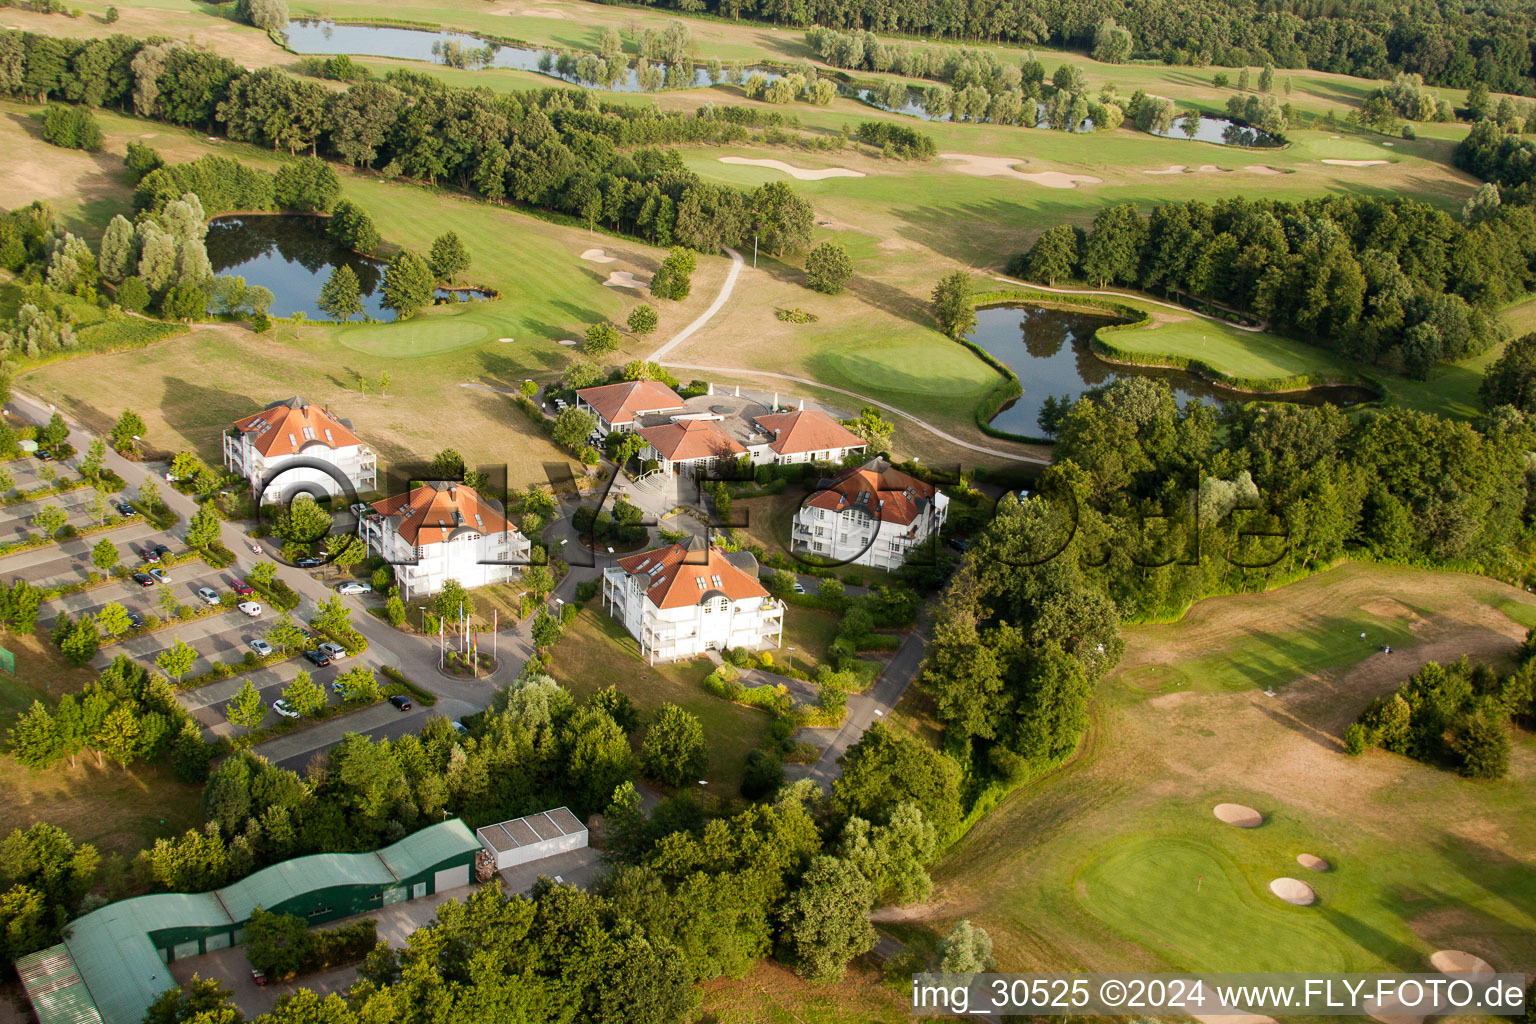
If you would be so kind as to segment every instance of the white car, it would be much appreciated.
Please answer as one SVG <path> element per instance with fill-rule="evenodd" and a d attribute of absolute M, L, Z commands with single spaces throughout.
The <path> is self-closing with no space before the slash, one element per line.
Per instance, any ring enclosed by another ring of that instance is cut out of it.
<path fill-rule="evenodd" d="M 373 590 L 370 583 L 359 582 L 355 581 L 349 581 L 337 585 L 336 589 L 337 593 L 344 595 L 355 595 L 369 593 Z"/>
<path fill-rule="evenodd" d="M 265 641 L 261 639 L 252 639 L 248 641 L 250 647 L 258 656 L 265 657 L 270 656 L 273 652 L 272 647 Z"/>
<path fill-rule="evenodd" d="M 326 642 L 318 645 L 318 649 L 328 657 L 331 661 L 340 661 L 348 656 L 346 649 L 342 646 L 333 642 Z"/>
<path fill-rule="evenodd" d="M 284 701 L 280 699 L 273 702 L 272 709 L 281 716 L 287 718 L 295 718 L 299 717 L 299 713 L 293 709 Z"/>
<path fill-rule="evenodd" d="M 209 605 L 218 605 L 220 601 L 219 595 L 212 589 L 208 587 L 198 588 L 197 595 Z"/>
<path fill-rule="evenodd" d="M 260 615 L 262 611 L 261 605 L 254 601 L 245 601 L 238 604 L 238 610 L 247 615 L 252 617 L 256 617 Z"/>
<path fill-rule="evenodd" d="M 794 583 L 794 593 L 797 594 L 802 595 L 806 594 L 806 589 L 802 583 L 798 581 Z"/>

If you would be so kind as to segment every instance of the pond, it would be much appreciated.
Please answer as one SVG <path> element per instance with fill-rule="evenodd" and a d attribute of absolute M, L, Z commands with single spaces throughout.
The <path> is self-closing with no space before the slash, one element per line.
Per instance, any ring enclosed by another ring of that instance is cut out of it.
<path fill-rule="evenodd" d="M 966 338 L 1014 371 L 1023 386 L 1023 394 L 994 417 L 990 424 L 999 429 L 1027 436 L 1041 436 L 1038 416 L 1047 396 L 1077 398 L 1086 391 L 1130 375 L 1166 380 L 1181 403 L 1195 401 L 1213 405 L 1228 401 L 1251 401 L 1261 397 L 1214 386 L 1187 372 L 1170 369 L 1134 367 L 1108 363 L 1094 355 L 1089 344 L 1095 329 L 1121 321 L 1113 316 L 1025 304 L 978 309 L 978 327 Z M 1378 397 L 1366 388 L 1340 386 L 1318 388 L 1265 398 L 1304 404 L 1352 405 Z"/>
<path fill-rule="evenodd" d="M 642 87 L 640 70 L 629 65 L 611 75 L 604 71 L 605 64 L 594 54 L 578 55 L 562 54 L 557 51 L 500 44 L 467 33 L 381 26 L 343 24 L 314 20 L 290 20 L 285 30 L 288 47 L 298 54 L 371 56 L 454 64 L 472 68 L 484 66 L 533 72 L 598 89 L 622 92 L 653 91 L 661 82 L 647 83 L 651 88 Z M 715 77 L 701 63 L 693 68 L 691 80 L 677 81 L 686 71 L 667 71 L 665 88 L 709 87 L 727 79 L 724 69 Z M 742 75 L 760 73 L 770 80 L 780 77 L 777 71 L 753 65 L 735 73 Z"/>
<path fill-rule="evenodd" d="M 214 274 L 244 277 L 248 285 L 261 285 L 274 293 L 271 315 L 285 318 L 301 311 L 312 320 L 327 320 L 329 316 L 318 308 L 318 295 L 335 267 L 344 264 L 351 267 L 358 277 L 365 315 L 375 320 L 392 321 L 395 314 L 383 307 L 382 283 L 386 263 L 342 248 L 325 234 L 325 218 L 305 215 L 270 214 L 215 217 L 210 223 L 206 243 Z M 437 301 L 470 301 L 491 297 L 478 290 L 463 288 L 452 291 L 440 288 L 434 293 Z"/>
<path fill-rule="evenodd" d="M 1283 144 L 1281 140 L 1257 128 L 1225 118 L 1206 115 L 1200 119 L 1193 141 L 1250 148 L 1276 148 Z M 1175 119 L 1174 123 L 1165 131 L 1150 133 L 1166 138 L 1186 140 L 1191 138 L 1183 129 L 1181 119 Z"/>

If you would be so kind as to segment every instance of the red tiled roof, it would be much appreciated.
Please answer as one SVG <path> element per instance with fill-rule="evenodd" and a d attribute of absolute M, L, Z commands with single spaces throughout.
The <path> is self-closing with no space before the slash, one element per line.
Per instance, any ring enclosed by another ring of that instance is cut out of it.
<path fill-rule="evenodd" d="M 395 531 L 409 545 L 424 546 L 449 540 L 458 530 L 465 529 L 485 535 L 495 535 L 511 529 L 498 503 L 481 498 L 476 491 L 461 484 L 434 482 L 418 487 L 408 492 L 373 503 L 372 509 L 387 517 L 399 516 Z"/>
<path fill-rule="evenodd" d="M 685 401 L 669 387 L 654 381 L 632 381 L 577 390 L 576 395 L 610 424 L 617 425 L 632 422 L 637 414 L 685 409 Z"/>
<path fill-rule="evenodd" d="M 663 458 L 672 461 L 686 461 L 701 458 L 742 455 L 748 450 L 721 429 L 714 420 L 685 420 L 637 430 L 638 434 L 658 451 Z"/>
<path fill-rule="evenodd" d="M 696 606 L 707 596 L 724 595 L 732 601 L 769 596 L 756 578 L 733 564 L 719 548 L 710 545 L 704 560 L 695 552 L 690 560 L 690 549 L 682 544 L 675 545 L 618 559 L 618 564 L 630 575 L 645 573 L 651 577 L 647 597 L 660 609 Z"/>
<path fill-rule="evenodd" d="M 312 445 L 333 449 L 357 445 L 361 443 L 351 428 L 322 407 L 308 404 L 298 396 L 274 403 L 261 411 L 235 421 L 234 429 L 252 435 L 251 444 L 264 456 L 288 455 L 297 453 Z"/>
<path fill-rule="evenodd" d="M 772 450 L 781 455 L 864 447 L 865 442 L 840 424 L 835 418 L 820 410 L 802 410 L 794 412 L 767 414 L 756 418 L 756 422 L 770 435 L 777 433 L 769 445 Z"/>
<path fill-rule="evenodd" d="M 817 492 L 806 504 L 813 507 L 839 512 L 854 508 L 861 509 L 878 521 L 907 525 L 916 519 L 923 505 L 934 497 L 936 488 L 894 468 L 881 459 L 875 459 L 863 465 L 846 470 L 834 477 L 828 486 Z"/>

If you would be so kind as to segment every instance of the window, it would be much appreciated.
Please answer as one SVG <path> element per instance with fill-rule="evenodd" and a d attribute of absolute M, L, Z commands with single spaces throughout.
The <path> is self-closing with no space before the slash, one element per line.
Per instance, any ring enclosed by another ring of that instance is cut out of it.
<path fill-rule="evenodd" d="M 717 574 L 712 574 L 711 580 L 712 585 L 717 588 L 722 586 L 721 577 Z"/>

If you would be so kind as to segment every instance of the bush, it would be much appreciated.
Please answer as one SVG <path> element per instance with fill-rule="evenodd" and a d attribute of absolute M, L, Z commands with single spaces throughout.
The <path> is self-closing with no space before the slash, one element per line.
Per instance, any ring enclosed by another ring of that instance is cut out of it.
<path fill-rule="evenodd" d="M 639 335 L 647 335 L 655 331 L 658 325 L 659 317 L 655 308 L 647 304 L 642 304 L 631 312 L 627 321 L 627 325 L 632 333 Z"/>
<path fill-rule="evenodd" d="M 747 757 L 741 788 L 741 795 L 748 800 L 757 800 L 775 793 L 783 785 L 785 778 L 783 766 L 779 760 L 761 750 L 752 750 Z"/>
<path fill-rule="evenodd" d="M 1349 725 L 1345 730 L 1343 736 L 1344 747 L 1347 754 L 1351 756 L 1360 756 L 1371 744 L 1368 731 L 1365 726 L 1357 722 Z"/>
<path fill-rule="evenodd" d="M 42 135 L 45 141 L 57 146 L 95 152 L 102 148 L 103 139 L 102 130 L 86 108 L 51 103 L 45 111 Z"/>
<path fill-rule="evenodd" d="M 149 304 L 150 298 L 148 290 L 140 278 L 136 276 L 131 276 L 124 279 L 117 289 L 116 296 L 117 302 L 123 309 L 136 313 L 142 313 Z"/>

